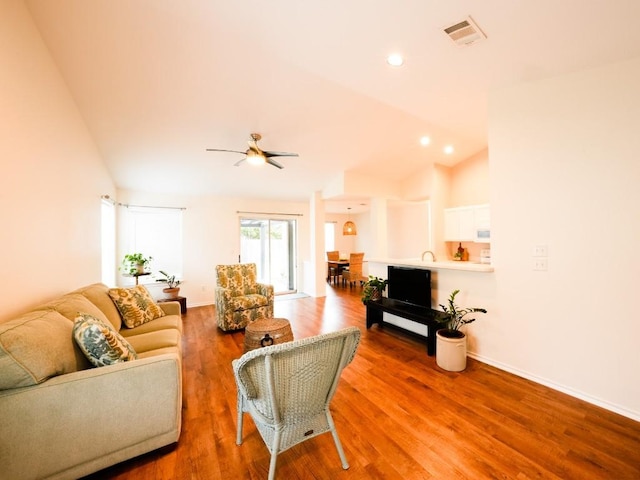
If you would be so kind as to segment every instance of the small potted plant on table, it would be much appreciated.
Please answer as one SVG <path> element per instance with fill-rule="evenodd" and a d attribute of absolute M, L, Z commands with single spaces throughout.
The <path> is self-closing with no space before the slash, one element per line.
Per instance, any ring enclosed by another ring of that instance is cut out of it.
<path fill-rule="evenodd" d="M 380 300 L 385 289 L 388 283 L 388 279 L 384 279 L 370 275 L 368 281 L 364 283 L 363 287 L 362 302 L 365 304 L 370 301 L 376 301 Z"/>
<path fill-rule="evenodd" d="M 167 287 L 162 290 L 168 297 L 173 299 L 177 298 L 180 290 L 179 286 L 181 281 L 176 279 L 175 275 L 170 275 L 162 270 L 158 272 L 164 276 L 156 281 L 167 283 Z"/>
<path fill-rule="evenodd" d="M 468 314 L 477 312 L 482 313 L 487 313 L 486 309 L 482 308 L 461 308 L 455 304 L 455 297 L 461 290 L 454 290 L 451 294 L 448 300 L 448 306 L 439 304 L 447 318 L 448 328 L 440 329 L 436 332 L 436 362 L 439 367 L 449 371 L 463 371 L 466 367 L 467 350 L 466 347 L 466 334 L 460 330 L 461 327 L 474 321 L 476 318 L 467 318 Z"/>

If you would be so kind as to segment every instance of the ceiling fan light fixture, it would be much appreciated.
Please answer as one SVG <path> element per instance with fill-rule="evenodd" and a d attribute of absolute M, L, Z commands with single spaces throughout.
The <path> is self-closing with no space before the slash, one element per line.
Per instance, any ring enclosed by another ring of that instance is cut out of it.
<path fill-rule="evenodd" d="M 265 164 L 266 160 L 266 158 L 261 154 L 250 149 L 247 153 L 247 162 L 252 165 L 256 165 L 256 166 Z"/>
<path fill-rule="evenodd" d="M 391 66 L 395 67 L 399 67 L 403 65 L 404 63 L 404 58 L 398 53 L 393 53 L 387 56 L 387 63 Z"/>

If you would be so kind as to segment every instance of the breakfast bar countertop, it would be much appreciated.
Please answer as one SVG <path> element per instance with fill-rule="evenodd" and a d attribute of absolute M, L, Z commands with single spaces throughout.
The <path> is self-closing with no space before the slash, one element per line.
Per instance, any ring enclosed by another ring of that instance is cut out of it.
<path fill-rule="evenodd" d="M 493 266 L 489 264 L 484 264 L 466 261 L 452 261 L 448 260 L 444 261 L 423 261 L 418 258 L 408 258 L 404 259 L 390 258 L 374 258 L 369 260 L 370 263 L 378 263 L 395 265 L 421 268 L 433 270 L 453 270 L 488 273 L 494 272 Z"/>

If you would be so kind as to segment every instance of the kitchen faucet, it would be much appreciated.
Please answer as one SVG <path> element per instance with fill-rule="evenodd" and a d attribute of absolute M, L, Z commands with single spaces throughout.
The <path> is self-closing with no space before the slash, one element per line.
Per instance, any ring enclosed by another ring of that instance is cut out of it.
<path fill-rule="evenodd" d="M 432 261 L 435 262 L 436 262 L 436 258 L 434 253 L 432 251 L 428 250 L 423 252 L 421 257 L 421 261 L 424 261 L 425 254 L 430 253 L 432 257 Z"/>

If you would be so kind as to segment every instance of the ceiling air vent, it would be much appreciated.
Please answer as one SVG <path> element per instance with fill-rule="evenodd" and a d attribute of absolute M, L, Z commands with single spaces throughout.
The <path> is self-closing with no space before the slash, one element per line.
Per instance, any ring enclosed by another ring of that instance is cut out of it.
<path fill-rule="evenodd" d="M 456 45 L 461 46 L 466 46 L 476 42 L 487 38 L 486 36 L 470 17 L 467 17 L 466 19 L 456 24 L 443 29 L 445 33 L 449 36 Z"/>

